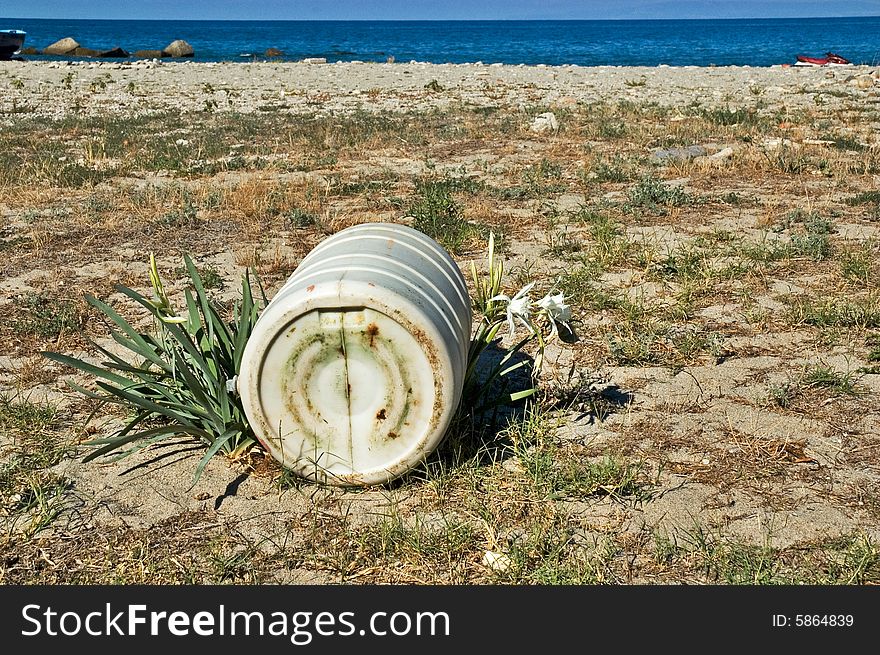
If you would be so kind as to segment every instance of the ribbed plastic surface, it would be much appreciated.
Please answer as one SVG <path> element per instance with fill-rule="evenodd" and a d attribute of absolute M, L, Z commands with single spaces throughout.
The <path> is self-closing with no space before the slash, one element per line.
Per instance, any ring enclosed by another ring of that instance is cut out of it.
<path fill-rule="evenodd" d="M 470 301 L 462 274 L 447 252 L 433 240 L 408 226 L 370 223 L 348 228 L 325 240 L 309 253 L 262 313 L 245 348 L 238 386 L 250 424 L 267 451 L 287 468 L 308 479 L 340 485 L 365 485 L 386 482 L 413 468 L 440 443 L 460 400 L 471 331 Z"/>

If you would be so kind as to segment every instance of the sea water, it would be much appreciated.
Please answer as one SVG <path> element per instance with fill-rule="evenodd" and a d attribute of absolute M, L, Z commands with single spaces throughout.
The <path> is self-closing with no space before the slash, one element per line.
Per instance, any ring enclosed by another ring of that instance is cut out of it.
<path fill-rule="evenodd" d="M 0 29 L 22 29 L 28 33 L 25 45 L 40 49 L 63 37 L 73 37 L 84 47 L 101 50 L 120 47 L 131 53 L 143 49 L 161 49 L 175 39 L 184 39 L 195 48 L 195 61 L 241 61 L 265 59 L 266 50 L 273 47 L 285 53 L 281 59 L 294 60 L 320 56 L 330 61 L 417 61 L 439 63 L 473 62 L 514 64 L 581 65 L 707 66 L 741 65 L 766 66 L 794 62 L 797 54 L 820 56 L 831 50 L 856 64 L 880 64 L 880 16 L 876 17 L 781 19 L 521 21 L 171 21 L 0 19 Z M 45 59 L 50 57 L 26 54 L 25 59 Z"/>

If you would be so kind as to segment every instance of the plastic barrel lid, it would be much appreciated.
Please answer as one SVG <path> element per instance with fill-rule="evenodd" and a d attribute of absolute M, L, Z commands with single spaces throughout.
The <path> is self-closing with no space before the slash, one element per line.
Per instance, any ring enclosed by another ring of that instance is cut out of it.
<path fill-rule="evenodd" d="M 285 467 L 309 479 L 345 486 L 383 483 L 410 470 L 439 444 L 459 401 L 470 325 L 468 304 L 454 285 L 465 286 L 458 271 L 445 282 L 439 274 L 423 275 L 429 263 L 437 268 L 439 255 L 412 253 L 410 227 L 389 240 L 388 227 L 358 228 L 365 238 L 352 241 L 353 227 L 328 239 L 308 256 L 262 314 L 245 348 L 238 386 L 250 424 L 264 447 Z M 351 253 L 350 262 L 339 254 Z"/>

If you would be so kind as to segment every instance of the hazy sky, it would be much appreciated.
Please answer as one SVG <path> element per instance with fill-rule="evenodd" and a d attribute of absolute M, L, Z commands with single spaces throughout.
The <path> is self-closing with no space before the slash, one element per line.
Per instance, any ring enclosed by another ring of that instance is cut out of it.
<path fill-rule="evenodd" d="M 0 0 L 0 16 L 7 18 L 203 19 L 305 19 L 384 19 L 584 19 L 607 18 L 717 18 L 762 17 L 854 16 L 880 15 L 880 0 L 328 0 L 189 0 L 90 0 L 86 2 L 71 0 Z"/>

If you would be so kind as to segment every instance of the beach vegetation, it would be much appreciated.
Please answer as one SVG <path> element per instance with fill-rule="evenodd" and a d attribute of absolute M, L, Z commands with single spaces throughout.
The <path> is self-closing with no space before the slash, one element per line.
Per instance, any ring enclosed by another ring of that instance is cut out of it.
<path fill-rule="evenodd" d="M 880 205 L 880 191 L 868 191 L 862 192 L 850 197 L 845 200 L 846 204 L 851 206 L 868 205 Z"/>
<path fill-rule="evenodd" d="M 644 176 L 634 185 L 630 189 L 628 193 L 628 207 L 642 209 L 655 213 L 664 213 L 668 207 L 679 207 L 692 204 L 695 200 L 681 185 L 669 184 L 649 174 Z"/>
<path fill-rule="evenodd" d="M 651 497 L 651 484 L 642 463 L 623 461 L 611 456 L 605 456 L 595 461 L 585 460 L 564 452 L 554 442 L 551 431 L 544 429 L 536 432 L 530 423 L 536 419 L 530 417 L 525 421 L 513 424 L 508 429 L 513 448 L 530 486 L 529 495 L 537 499 L 558 498 L 583 498 L 607 496 L 632 502 L 641 502 Z"/>
<path fill-rule="evenodd" d="M 54 425 L 61 414 L 56 407 L 47 403 L 33 401 L 20 392 L 11 393 L 0 391 L 0 429 L 8 440 L 5 446 L 7 453 L 0 467 L 0 497 L 4 510 L 0 516 L 0 523 L 6 531 L 21 531 L 28 537 L 32 537 L 48 527 L 70 507 L 69 494 L 72 484 L 70 480 L 51 470 L 69 455 L 72 449 Z"/>
<path fill-rule="evenodd" d="M 880 327 L 880 294 L 871 293 L 853 297 L 837 297 L 833 296 L 821 298 L 805 294 L 789 296 L 784 299 L 787 306 L 788 321 L 793 324 L 803 324 L 823 328 L 848 328 L 871 329 Z"/>
<path fill-rule="evenodd" d="M 546 247 L 545 253 L 560 259 L 572 259 L 575 255 L 583 250 L 584 246 L 583 242 L 575 235 L 568 224 L 560 224 L 551 218 L 544 233 L 544 239 Z"/>
<path fill-rule="evenodd" d="M 809 157 L 801 151 L 789 145 L 782 145 L 769 152 L 763 153 L 770 167 L 788 175 L 795 175 L 800 174 L 806 171 L 811 167 L 812 163 Z"/>
<path fill-rule="evenodd" d="M 185 290 L 186 309 L 181 315 L 168 299 L 153 256 L 150 261 L 151 298 L 120 284 L 116 289 L 153 318 L 153 331 L 141 332 L 108 304 L 92 296 L 86 296 L 87 302 L 101 313 L 112 326 L 111 336 L 129 355 L 125 357 L 98 345 L 92 347 L 106 359 L 99 365 L 57 352 L 44 352 L 49 359 L 94 377 L 96 389 L 88 389 L 71 381 L 71 387 L 88 397 L 125 408 L 133 416 L 113 434 L 89 440 L 85 445 L 95 447 L 83 460 L 88 461 L 107 456 L 114 460 L 127 457 L 155 444 L 183 437 L 195 438 L 208 448 L 194 470 L 194 485 L 212 457 L 219 452 L 233 459 L 257 444 L 235 387 L 245 344 L 256 322 L 261 306 L 253 291 L 250 274 L 242 276 L 240 301 L 233 307 L 231 320 L 225 320 L 223 308 L 208 297 L 203 280 L 191 257 L 183 257 L 191 287 Z"/>
<path fill-rule="evenodd" d="M 85 311 L 73 301 L 44 293 L 34 292 L 28 292 L 19 297 L 16 301 L 19 311 L 18 316 L 13 320 L 12 329 L 19 334 L 47 339 L 57 339 L 65 334 L 79 332 L 86 320 Z"/>
<path fill-rule="evenodd" d="M 463 189 L 467 192 L 475 188 L 473 182 L 452 177 L 439 178 L 441 179 L 427 178 L 417 180 L 415 184 L 415 197 L 409 202 L 406 211 L 411 218 L 413 227 L 435 239 L 452 252 L 459 252 L 467 245 L 479 238 L 488 236 L 488 227 L 484 224 L 468 221 L 465 217 L 463 205 L 456 199 L 454 193 Z"/>
<path fill-rule="evenodd" d="M 587 179 L 600 183 L 607 182 L 621 183 L 630 181 L 636 177 L 636 166 L 630 160 L 619 155 L 615 155 L 610 161 L 598 156 L 590 169 Z"/>
<path fill-rule="evenodd" d="M 863 392 L 858 383 L 859 375 L 851 371 L 842 372 L 824 363 L 819 363 L 805 369 L 801 377 L 801 384 L 805 387 L 827 390 L 835 395 L 858 395 Z"/>
<path fill-rule="evenodd" d="M 617 222 L 609 212 L 604 210 L 585 205 L 581 205 L 571 213 L 570 221 L 585 227 L 591 239 L 589 245 L 590 259 L 604 269 L 610 267 L 621 265 L 632 251 L 632 246 L 621 223 Z"/>
<path fill-rule="evenodd" d="M 837 260 L 840 266 L 840 273 L 847 283 L 863 288 L 877 287 L 880 274 L 878 267 L 878 248 L 876 244 L 869 243 L 859 247 L 842 250 L 839 254 Z"/>
<path fill-rule="evenodd" d="M 620 139 L 626 137 L 628 133 L 627 125 L 624 122 L 612 119 L 606 119 L 600 121 L 598 124 L 598 135 L 603 138 L 608 139 Z"/>
<path fill-rule="evenodd" d="M 874 221 L 880 221 L 880 191 L 865 191 L 849 197 L 845 199 L 845 203 L 850 206 L 857 207 L 865 207 L 868 211 L 867 219 Z M 874 164 L 870 169 L 866 168 L 862 173 L 866 174 L 871 170 L 876 170 L 878 167 Z"/>
<path fill-rule="evenodd" d="M 744 126 L 748 127 L 753 126 L 760 121 L 758 112 L 751 108 L 726 106 L 722 107 L 706 108 L 702 107 L 697 110 L 696 114 L 713 125 L 722 126 Z"/>
<path fill-rule="evenodd" d="M 597 269 L 590 266 L 582 265 L 566 272 L 560 277 L 559 286 L 573 302 L 584 308 L 599 311 L 610 309 L 621 309 L 626 302 L 625 298 L 617 293 L 602 286 L 599 282 L 599 273 Z"/>
<path fill-rule="evenodd" d="M 880 494 L 865 473 L 877 467 L 876 376 L 880 370 L 877 222 L 880 217 L 880 151 L 870 127 L 880 116 L 865 93 L 839 75 L 800 95 L 775 91 L 776 82 L 740 80 L 741 71 L 713 70 L 719 84 L 699 90 L 666 85 L 625 70 L 615 85 L 547 90 L 542 83 L 484 81 L 435 87 L 430 70 L 398 64 L 404 85 L 370 82 L 352 94 L 301 88 L 274 76 L 266 88 L 248 85 L 232 88 L 212 74 L 186 82 L 194 93 L 149 92 L 125 67 L 103 77 L 103 65 L 44 71 L 35 62 L 3 76 L 11 95 L 0 110 L 0 237 L 5 295 L 0 310 L 0 584 L 268 584 L 309 582 L 359 584 L 871 584 L 880 582 L 875 529 L 880 516 Z M 241 268 L 254 270 L 267 290 L 279 288 L 309 250 L 327 235 L 364 220 L 414 223 L 417 216 L 460 265 L 474 300 L 473 354 L 481 349 L 468 397 L 444 443 L 413 471 L 388 485 L 354 491 L 313 485 L 286 470 L 258 447 L 219 447 L 195 490 L 191 480 L 214 443 L 167 412 L 205 421 L 226 433 L 221 403 L 236 404 L 208 375 L 227 349 L 209 340 L 203 304 L 183 255 L 188 253 L 211 307 L 215 338 L 242 307 Z M 649 154 L 661 147 L 733 148 L 729 158 L 654 162 Z M 164 306 L 145 272 L 144 252 L 157 251 L 169 308 L 159 316 L 119 287 Z M 538 319 L 537 309 L 567 317 L 579 340 L 540 318 L 544 350 L 521 318 Z M 535 114 L 553 110 L 561 129 L 551 136 L 528 129 Z M 504 255 L 503 282 L 493 283 L 485 245 L 492 233 L 496 268 Z M 832 444 L 838 476 L 830 492 L 821 452 Z M 694 514 L 693 526 L 662 514 L 667 501 Z M 781 536 L 768 524 L 738 519 L 755 513 L 786 523 Z M 46 350 L 94 366 L 88 370 L 39 355 Z M 119 432 L 147 410 L 146 400 L 161 406 L 122 436 Z M 494 340 L 478 339 L 489 315 L 497 328 Z M 244 505 L 277 509 L 251 521 Z M 85 294 L 111 308 L 131 328 L 127 330 Z M 545 79 L 550 72 L 526 68 L 508 72 Z M 46 104 L 43 94 L 54 90 L 64 101 Z M 812 437 L 797 436 L 806 415 Z M 826 539 L 811 528 L 834 524 Z"/>
<path fill-rule="evenodd" d="M 866 339 L 866 346 L 870 349 L 867 355 L 867 359 L 871 364 L 862 371 L 871 374 L 878 374 L 880 371 L 880 348 L 880 335 L 876 335 Z"/>
<path fill-rule="evenodd" d="M 701 578 L 709 583 L 737 585 L 821 584 L 838 585 L 864 584 L 878 576 L 878 547 L 870 537 L 858 532 L 831 539 L 818 540 L 793 550 L 772 546 L 772 527 L 761 543 L 754 543 L 726 535 L 695 520 L 693 527 L 678 531 L 671 539 L 665 535 L 656 542 L 655 551 L 670 565 L 684 565 L 687 569 L 702 572 Z"/>

